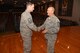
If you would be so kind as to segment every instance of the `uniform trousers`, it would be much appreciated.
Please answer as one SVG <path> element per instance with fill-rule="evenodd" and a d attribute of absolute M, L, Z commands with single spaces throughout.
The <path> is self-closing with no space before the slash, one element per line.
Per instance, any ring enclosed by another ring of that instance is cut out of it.
<path fill-rule="evenodd" d="M 32 46 L 31 42 L 32 44 L 31 37 L 32 34 L 28 33 L 27 34 L 22 36 L 23 42 L 23 47 L 24 53 L 30 53 L 31 51 L 31 47 Z"/>
<path fill-rule="evenodd" d="M 57 35 L 55 34 L 51 35 L 53 34 L 45 34 L 46 41 L 47 47 L 47 53 L 54 53 L 55 44 L 57 37 Z"/>

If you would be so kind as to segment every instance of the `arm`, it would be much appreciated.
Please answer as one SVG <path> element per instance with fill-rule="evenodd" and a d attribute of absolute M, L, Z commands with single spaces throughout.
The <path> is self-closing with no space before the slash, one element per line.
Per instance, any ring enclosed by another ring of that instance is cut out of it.
<path fill-rule="evenodd" d="M 55 23 L 50 27 L 48 31 L 50 31 L 52 33 L 58 33 L 60 28 L 60 22 L 56 22 L 58 23 Z"/>
<path fill-rule="evenodd" d="M 57 23 L 53 23 L 50 27 L 50 24 L 49 27 L 45 29 L 42 33 L 58 33 L 58 32 L 60 28 L 60 22 L 55 22 Z"/>
<path fill-rule="evenodd" d="M 23 13 L 21 17 L 25 18 L 24 19 L 24 21 L 27 27 L 32 30 L 37 31 L 37 28 L 35 24 L 34 24 L 31 16 L 24 14 L 23 16 Z"/>
<path fill-rule="evenodd" d="M 27 26 L 31 29 L 35 31 L 37 31 L 37 28 L 35 24 L 34 24 L 32 19 L 30 18 L 28 18 Z"/>
<path fill-rule="evenodd" d="M 44 29 L 44 24 L 38 27 L 38 31 L 44 30 L 45 28 Z"/>

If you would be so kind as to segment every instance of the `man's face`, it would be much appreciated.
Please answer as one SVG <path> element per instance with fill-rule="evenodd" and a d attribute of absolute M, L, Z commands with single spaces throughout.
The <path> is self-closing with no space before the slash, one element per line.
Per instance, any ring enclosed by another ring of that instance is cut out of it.
<path fill-rule="evenodd" d="M 49 16 L 53 15 L 53 9 L 52 8 L 48 8 L 47 11 L 47 15 Z"/>
<path fill-rule="evenodd" d="M 34 4 L 30 5 L 29 8 L 30 12 L 33 12 L 34 8 Z"/>

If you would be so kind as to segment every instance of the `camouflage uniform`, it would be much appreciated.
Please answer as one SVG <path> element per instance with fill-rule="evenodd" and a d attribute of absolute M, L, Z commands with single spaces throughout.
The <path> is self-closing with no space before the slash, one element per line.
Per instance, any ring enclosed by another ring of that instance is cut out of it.
<path fill-rule="evenodd" d="M 20 27 L 20 31 L 23 41 L 24 53 L 30 53 L 31 47 L 31 42 L 32 30 L 37 31 L 37 27 L 34 25 L 31 14 L 26 10 L 27 11 L 24 11 L 21 15 Z"/>
<path fill-rule="evenodd" d="M 57 34 L 59 30 L 60 26 L 60 22 L 58 18 L 55 16 L 50 16 L 52 17 L 48 17 L 42 26 L 40 26 L 40 28 L 44 28 L 48 30 L 45 34 L 45 36 L 47 43 L 47 53 L 54 53 L 54 48 L 55 42 L 57 38 Z"/>

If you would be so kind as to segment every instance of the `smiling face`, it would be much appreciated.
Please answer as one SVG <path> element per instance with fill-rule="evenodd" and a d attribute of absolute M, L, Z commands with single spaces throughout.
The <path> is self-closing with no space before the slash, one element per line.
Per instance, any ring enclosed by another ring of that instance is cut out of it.
<path fill-rule="evenodd" d="M 52 7 L 48 7 L 47 11 L 47 15 L 50 16 L 52 16 L 54 13 L 54 8 Z"/>

